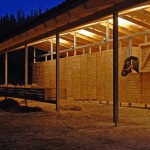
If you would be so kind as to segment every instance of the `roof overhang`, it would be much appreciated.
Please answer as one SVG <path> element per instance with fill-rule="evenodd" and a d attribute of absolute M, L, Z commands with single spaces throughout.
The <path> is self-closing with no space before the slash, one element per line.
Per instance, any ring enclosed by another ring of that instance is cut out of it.
<path fill-rule="evenodd" d="M 85 24 L 90 23 L 96 20 L 107 16 L 112 14 L 114 11 L 122 11 L 129 8 L 139 5 L 143 3 L 149 3 L 150 1 L 150 0 L 131 0 L 133 1 L 125 0 L 100 0 L 102 1 L 96 0 L 85 0 L 81 2 L 83 3 L 76 3 L 75 7 L 70 7 L 66 9 L 63 9 L 66 11 L 61 11 L 62 13 L 56 16 L 43 19 L 37 24 L 36 25 L 26 29 L 22 32 L 0 43 L 0 51 L 1 53 L 7 51 L 15 50 L 16 49 L 21 48 L 26 45 L 31 45 L 39 41 L 40 40 L 48 38 L 52 36 L 56 36 L 54 35 L 59 32 L 60 33 L 67 31 L 65 30 L 70 30 L 76 28 L 80 26 L 84 26 Z"/>

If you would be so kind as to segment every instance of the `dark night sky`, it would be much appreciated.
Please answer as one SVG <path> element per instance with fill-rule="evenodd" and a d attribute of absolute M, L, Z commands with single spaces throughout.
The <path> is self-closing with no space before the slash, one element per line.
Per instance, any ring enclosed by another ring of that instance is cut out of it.
<path fill-rule="evenodd" d="M 54 7 L 58 5 L 59 4 L 60 4 L 64 1 L 66 0 L 1 0 L 0 3 L 0 16 L 4 16 L 7 12 L 10 16 L 10 14 L 16 14 L 18 10 L 22 10 L 27 16 L 30 13 L 31 9 L 36 10 L 40 9 L 39 8 L 39 6 L 42 10 L 42 12 L 46 12 L 45 11 L 48 7 L 49 9 Z"/>
<path fill-rule="evenodd" d="M 33 10 L 38 10 L 40 6 L 41 10 L 42 8 L 42 13 L 43 13 L 48 9 L 46 8 L 50 9 L 60 4 L 66 0 L 0 0 L 0 16 L 2 16 L 6 15 L 7 12 L 9 14 L 7 15 L 14 14 L 14 15 L 19 11 L 17 10 L 21 10 L 26 14 L 24 15 L 29 15 L 32 9 Z M 11 84 L 24 84 L 24 50 L 20 50 L 20 51 L 9 52 L 8 55 L 8 83 Z M 0 54 L 0 84 L 4 84 L 4 79 L 5 73 L 4 69 L 5 63 L 4 65 L 5 60 L 4 55 L 3 53 L 1 56 Z M 32 65 L 31 65 L 33 61 L 33 51 L 30 47 L 29 53 L 30 51 L 29 64 L 29 82 L 31 85 L 32 81 Z"/>

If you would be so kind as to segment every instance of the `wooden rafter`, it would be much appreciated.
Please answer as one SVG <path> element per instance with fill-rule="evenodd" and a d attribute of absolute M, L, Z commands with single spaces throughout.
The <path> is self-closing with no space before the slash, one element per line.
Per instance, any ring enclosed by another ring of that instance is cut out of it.
<path fill-rule="evenodd" d="M 127 16 L 121 16 L 121 18 L 125 19 L 141 27 L 148 29 L 150 29 L 150 24 L 146 23 L 141 20 L 136 20 L 138 19 L 134 18 L 131 16 L 125 15 Z"/>

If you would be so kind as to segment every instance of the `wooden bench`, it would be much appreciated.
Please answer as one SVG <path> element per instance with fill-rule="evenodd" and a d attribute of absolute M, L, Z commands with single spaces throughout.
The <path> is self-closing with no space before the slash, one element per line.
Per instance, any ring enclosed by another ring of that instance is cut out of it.
<path fill-rule="evenodd" d="M 50 103 L 54 103 L 55 105 L 56 101 L 56 89 L 54 88 L 29 88 L 23 87 L 25 88 L 19 87 L 0 87 L 0 95 L 1 97 L 5 97 L 6 100 L 9 97 L 19 98 L 27 100 L 33 100 L 45 102 Z M 66 99 L 66 89 L 60 89 L 59 92 L 59 98 L 62 99 Z"/>

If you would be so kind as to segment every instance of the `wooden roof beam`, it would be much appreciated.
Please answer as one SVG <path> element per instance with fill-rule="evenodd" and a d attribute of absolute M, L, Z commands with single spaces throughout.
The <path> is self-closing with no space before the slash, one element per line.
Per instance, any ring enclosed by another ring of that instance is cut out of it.
<path fill-rule="evenodd" d="M 85 41 L 80 39 L 77 39 L 76 43 L 77 41 L 77 45 L 80 45 L 78 46 L 85 44 L 89 44 Z M 61 38 L 72 43 L 73 46 L 73 39 L 69 38 L 69 36 L 65 36 L 61 37 Z M 83 41 L 84 41 L 84 42 L 83 43 Z"/>
<path fill-rule="evenodd" d="M 78 36 L 77 39 L 77 46 L 79 44 L 83 44 L 81 45 L 86 44 L 84 45 L 91 43 L 88 41 L 83 39 Z M 69 34 L 65 37 L 69 38 L 73 38 L 73 35 Z"/>
<path fill-rule="evenodd" d="M 125 19 L 131 22 L 133 22 L 133 23 L 148 29 L 150 29 L 150 24 L 148 24 L 142 21 L 132 17 L 133 16 L 121 16 L 121 18 Z"/>
<path fill-rule="evenodd" d="M 77 37 L 77 46 L 82 46 L 82 45 L 86 45 L 89 44 L 90 42 L 87 41 L 80 38 L 79 37 Z M 97 49 L 97 47 L 96 46 L 92 46 L 94 49 Z M 68 38 L 67 37 L 63 37 L 64 39 L 68 40 Z M 73 37 L 71 34 L 70 37 Z M 71 41 L 73 41 L 72 39 Z M 69 37 L 69 36 L 68 36 Z M 61 37 L 62 38 L 62 37 Z"/>
<path fill-rule="evenodd" d="M 90 38 L 100 41 L 104 38 L 103 37 L 96 34 L 92 32 L 85 29 L 83 29 L 76 31 L 76 32 Z"/>
<path fill-rule="evenodd" d="M 97 35 L 98 36 L 105 37 L 106 35 L 107 34 L 99 30 L 97 30 L 91 27 L 87 27 L 89 28 L 85 28 L 86 30 L 92 33 Z"/>
<path fill-rule="evenodd" d="M 130 32 L 130 31 L 135 33 L 135 32 L 143 32 L 145 30 L 142 27 L 136 24 L 133 22 L 123 18 L 123 17 L 119 17 L 120 20 L 123 20 L 124 23 L 121 24 L 120 26 L 122 29 L 124 29 Z M 121 21 L 120 21 L 121 22 Z"/>
<path fill-rule="evenodd" d="M 60 45 L 61 45 L 67 48 L 70 48 L 72 46 L 70 42 L 67 41 L 60 38 L 60 43 L 59 41 Z M 56 40 L 54 38 L 53 43 L 55 43 L 56 45 Z"/>
<path fill-rule="evenodd" d="M 95 42 L 99 41 L 94 39 L 81 34 L 77 33 L 76 37 L 77 36 L 79 38 L 83 39 L 83 40 L 93 43 L 91 42 Z"/>
<path fill-rule="evenodd" d="M 103 9 L 111 6 L 116 2 L 113 0 L 103 0 L 99 1 L 95 0 L 91 0 L 93 1 L 86 2 L 86 7 L 87 9 L 91 9 L 94 8 L 94 9 L 98 7 L 101 7 Z"/>
<path fill-rule="evenodd" d="M 128 35 L 136 33 L 136 32 L 130 30 L 130 31 L 126 28 L 124 28 L 120 26 L 118 27 L 119 35 L 119 36 Z M 137 39 L 137 42 L 140 42 L 144 40 L 140 37 L 133 37 Z M 113 30 L 113 26 L 111 23 L 109 26 L 110 30 Z M 100 24 L 106 26 L 106 24 L 104 23 L 102 24 Z M 121 34 L 120 35 L 120 33 L 121 33 Z"/>
<path fill-rule="evenodd" d="M 144 13 L 145 12 L 142 13 L 143 10 L 138 10 L 140 11 L 134 11 L 129 14 L 131 17 L 136 18 L 139 20 L 141 20 L 144 22 L 147 21 L 145 22 L 150 22 L 149 16 L 148 16 L 145 14 L 146 12 Z M 147 12 L 148 13 L 148 10 Z M 143 19 L 141 19 L 141 18 L 142 18 Z"/>

